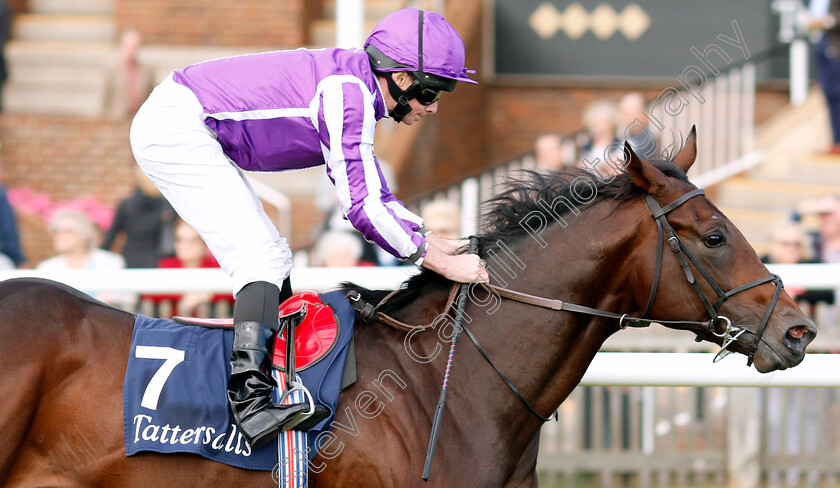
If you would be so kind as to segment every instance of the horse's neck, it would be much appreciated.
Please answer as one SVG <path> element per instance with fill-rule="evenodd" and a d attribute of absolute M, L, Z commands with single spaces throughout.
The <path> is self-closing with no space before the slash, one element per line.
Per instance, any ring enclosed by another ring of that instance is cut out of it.
<path fill-rule="evenodd" d="M 487 353 L 541 415 L 549 416 L 576 386 L 601 345 L 618 328 L 614 322 L 585 315 L 549 310 L 504 299 L 496 310 L 473 306 L 467 309 L 473 314 L 473 330 Z M 548 246 L 544 248 L 536 241 L 528 239 L 517 243 L 510 248 L 524 266 L 519 269 L 515 278 L 506 277 L 508 288 L 535 295 L 567 301 L 605 310 L 628 310 L 633 307 L 632 298 L 622 285 L 628 278 L 627 254 L 633 246 L 634 232 L 632 224 L 609 225 L 622 217 L 611 213 L 611 209 L 603 209 L 584 220 L 585 214 L 566 228 L 558 226 L 544 233 Z M 461 353 L 474 347 L 468 343 L 459 346 L 459 354 L 472 357 L 472 370 L 483 379 L 472 382 L 475 408 L 485 409 L 506 445 L 524 451 L 533 436 L 537 434 L 541 422 L 527 410 L 478 354 Z"/>
<path fill-rule="evenodd" d="M 484 301 L 488 297 L 477 293 L 467 305 L 468 326 L 492 360 L 542 415 L 549 416 L 575 387 L 602 343 L 616 329 L 615 325 L 588 316 L 550 310 L 505 299 Z M 584 212 L 565 229 L 557 226 L 542 235 L 551 244 L 545 248 L 527 238 L 511 243 L 508 249 L 516 256 L 505 264 L 516 271 L 516 277 L 504 276 L 508 288 L 526 293 L 612 310 L 627 307 L 625 293 L 619 293 L 623 258 L 634 233 L 625 222 L 621 227 L 625 230 L 611 229 L 604 212 L 586 218 Z M 497 459 L 501 473 L 509 473 L 536 450 L 530 448 L 542 423 L 526 409 L 481 356 L 466 334 L 460 335 L 448 392 L 447 415 L 463 432 L 453 440 L 466 458 L 477 457 Z M 439 327 L 432 331 L 418 334 L 393 347 L 398 350 L 382 361 L 398 361 L 416 384 L 417 401 L 431 418 L 434 408 L 433 398 L 439 391 L 448 349 Z M 430 323 L 446 309 L 447 289 L 438 289 L 426 294 L 400 311 L 395 318 L 414 324 Z M 410 351 L 431 356 L 437 348 L 439 352 L 434 360 L 426 362 L 406 354 Z M 470 426 L 482 425 L 480 430 L 467 432 Z M 368 333 L 374 335 L 385 334 L 372 328 Z M 590 227 L 599 227 L 596 235 Z M 495 262 L 488 258 L 491 268 Z"/>

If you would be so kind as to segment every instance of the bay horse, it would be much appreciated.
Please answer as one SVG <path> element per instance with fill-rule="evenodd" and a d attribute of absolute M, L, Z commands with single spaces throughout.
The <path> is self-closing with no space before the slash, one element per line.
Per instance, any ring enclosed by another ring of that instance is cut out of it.
<path fill-rule="evenodd" d="M 796 366 L 817 329 L 770 274 L 740 232 L 685 176 L 696 155 L 694 130 L 673 161 L 649 161 L 638 158 L 629 147 L 626 171 L 607 183 L 583 172 L 534 175 L 509 183 L 508 189 L 490 202 L 480 240 L 480 254 L 487 262 L 495 288 L 472 286 L 464 320 L 481 350 L 464 339 L 458 347 L 430 482 L 420 481 L 436 401 L 440 392 L 450 326 L 412 330 L 409 334 L 376 322 L 356 324 L 357 383 L 343 392 L 331 439 L 311 465 L 309 487 L 536 487 L 535 469 L 541 425 L 577 385 L 602 343 L 623 326 L 647 324 L 644 318 L 692 332 L 748 356 L 761 373 Z M 249 471 L 208 461 L 198 456 L 147 453 L 125 458 L 122 425 L 122 383 L 127 361 L 134 315 L 97 302 L 66 286 L 44 280 L 22 278 L 0 282 L 0 485 L 11 487 L 145 487 L 270 486 L 272 473 Z M 376 311 L 409 324 L 434 324 L 448 306 L 452 284 L 433 272 L 422 271 Z M 349 286 L 365 301 L 376 305 L 389 293 Z M 486 354 L 519 392 L 518 398 L 481 355 Z M 520 295 L 496 294 L 503 287 Z"/>

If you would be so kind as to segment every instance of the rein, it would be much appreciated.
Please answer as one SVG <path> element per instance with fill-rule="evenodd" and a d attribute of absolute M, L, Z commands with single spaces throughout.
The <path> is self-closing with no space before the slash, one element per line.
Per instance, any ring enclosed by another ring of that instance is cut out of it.
<path fill-rule="evenodd" d="M 640 317 L 634 317 L 563 301 L 529 294 L 482 282 L 473 283 L 481 286 L 488 292 L 513 301 L 556 311 L 563 311 L 619 320 L 619 329 L 630 327 L 645 327 L 658 323 L 674 329 L 691 331 L 697 334 L 697 342 L 707 339 L 710 334 L 723 339 L 723 344 L 713 361 L 717 362 L 731 353 L 730 346 L 739 342 L 739 338 L 748 330 L 732 325 L 730 318 L 717 313 L 723 303 L 736 294 L 766 283 L 772 283 L 775 287 L 774 294 L 750 344 L 747 365 L 751 366 L 770 317 L 778 301 L 783 285 L 780 277 L 774 274 L 758 279 L 725 292 L 685 245 L 666 218 L 667 214 L 694 197 L 705 196 L 704 189 L 695 189 L 685 194 L 662 208 L 651 195 L 645 195 L 645 200 L 657 227 L 658 243 L 655 265 L 655 276 L 646 306 Z M 645 318 L 652 308 L 658 288 L 666 239 L 670 248 L 680 263 L 687 281 L 691 284 L 710 316 L 710 320 L 702 321 L 660 320 Z M 374 319 L 402 332 L 420 332 L 435 328 L 436 322 L 424 325 L 408 325 L 377 310 L 403 289 L 397 289 L 386 296 L 375 306 L 363 302 L 358 291 L 352 289 L 347 295 L 352 307 L 359 312 L 362 319 L 368 322 Z M 534 415 L 545 422 L 557 417 L 557 412 L 551 417 L 546 417 L 537 412 L 534 408 L 494 364 L 466 325 L 461 326 L 480 353 L 526 408 Z M 717 294 L 717 300 L 713 305 L 696 278 L 689 261 Z M 447 314 L 453 308 L 460 283 L 454 283 L 447 300 Z M 716 332 L 719 323 L 724 323 L 723 333 Z"/>

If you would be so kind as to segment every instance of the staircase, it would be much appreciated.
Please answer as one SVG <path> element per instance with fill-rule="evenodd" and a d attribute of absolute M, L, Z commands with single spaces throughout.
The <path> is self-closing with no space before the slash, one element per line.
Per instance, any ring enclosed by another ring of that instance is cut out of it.
<path fill-rule="evenodd" d="M 4 88 L 3 98 L 4 112 L 15 113 L 95 116 L 101 113 L 104 99 L 105 69 L 108 60 L 117 51 L 114 44 L 116 35 L 112 0 L 28 0 L 29 12 L 15 16 L 11 40 L 5 45 L 10 77 Z"/>
<path fill-rule="evenodd" d="M 803 106 L 786 108 L 756 130 L 755 148 L 764 152 L 765 160 L 761 165 L 712 187 L 715 202 L 743 233 L 760 254 L 767 251 L 770 240 L 770 225 L 787 216 L 800 202 L 829 193 L 840 193 L 840 156 L 821 154 L 830 144 L 831 139 L 826 104 L 818 89 L 813 89 Z M 809 218 L 805 224 L 814 224 Z"/>

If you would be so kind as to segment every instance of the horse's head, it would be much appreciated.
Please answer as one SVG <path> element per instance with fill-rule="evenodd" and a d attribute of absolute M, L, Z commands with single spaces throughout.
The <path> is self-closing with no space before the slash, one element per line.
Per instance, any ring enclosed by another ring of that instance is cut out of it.
<path fill-rule="evenodd" d="M 816 335 L 816 327 L 782 288 L 781 280 L 770 274 L 739 230 L 704 195 L 685 179 L 668 176 L 660 169 L 672 164 L 686 174 L 696 158 L 696 133 L 693 127 L 684 146 L 671 162 L 649 162 L 638 157 L 628 145 L 626 149 L 629 155 L 627 170 L 633 183 L 646 193 L 645 201 L 652 217 L 644 220 L 638 233 L 656 241 L 656 250 L 649 248 L 639 265 L 645 271 L 639 277 L 645 284 L 638 286 L 636 300 L 650 318 L 664 320 L 709 322 L 706 331 L 702 326 L 688 327 L 683 323 L 669 324 L 677 328 L 691 328 L 700 337 L 746 355 L 759 371 L 766 372 L 795 366 L 803 359 L 806 347 Z"/>

